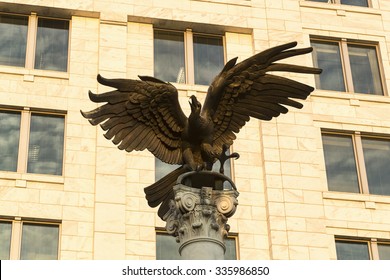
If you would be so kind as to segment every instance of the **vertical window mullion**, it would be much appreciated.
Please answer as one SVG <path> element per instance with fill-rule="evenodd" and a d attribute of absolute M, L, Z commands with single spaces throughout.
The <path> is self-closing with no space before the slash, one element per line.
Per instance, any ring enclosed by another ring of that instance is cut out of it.
<path fill-rule="evenodd" d="M 364 157 L 364 155 L 362 141 L 360 132 L 355 132 L 354 135 L 355 148 L 356 152 L 356 157 L 358 170 L 360 185 L 361 191 L 364 195 L 369 193 L 368 181 L 365 164 Z"/>
<path fill-rule="evenodd" d="M 26 63 L 25 67 L 28 69 L 33 69 L 34 67 L 35 48 L 36 42 L 37 26 L 38 18 L 37 20 L 37 15 L 36 13 L 32 13 L 29 17 L 28 28 L 27 42 L 26 55 Z"/>
<path fill-rule="evenodd" d="M 223 51 L 224 63 L 228 62 L 227 61 L 227 52 L 226 45 L 227 47 L 226 38 L 226 33 L 224 33 L 224 35 L 222 37 Z"/>
<path fill-rule="evenodd" d="M 186 74 L 186 79 L 188 84 L 195 84 L 194 63 L 194 59 L 193 38 L 193 33 L 191 29 L 187 29 L 184 34 L 185 48 L 185 54 Z"/>
<path fill-rule="evenodd" d="M 342 59 L 344 67 L 345 75 L 345 83 L 347 92 L 351 93 L 354 92 L 354 88 L 352 76 L 352 72 L 350 64 L 349 56 L 348 51 L 348 47 L 346 39 L 342 39 L 340 43 Z"/>
<path fill-rule="evenodd" d="M 10 260 L 16 260 L 20 259 L 21 238 L 22 227 L 22 223 L 21 218 L 15 218 L 15 219 L 12 224 L 11 239 L 10 258 Z"/>
<path fill-rule="evenodd" d="M 370 243 L 371 251 L 371 256 L 373 260 L 378 260 L 380 259 L 379 254 L 378 246 L 377 241 L 377 240 L 378 239 L 374 238 L 373 239 L 372 238 Z"/>
<path fill-rule="evenodd" d="M 17 172 L 22 173 L 26 172 L 27 166 L 28 149 L 29 135 L 30 118 L 31 114 L 29 108 L 24 108 L 24 109 L 21 113 L 20 135 L 19 151 L 18 158 Z"/>

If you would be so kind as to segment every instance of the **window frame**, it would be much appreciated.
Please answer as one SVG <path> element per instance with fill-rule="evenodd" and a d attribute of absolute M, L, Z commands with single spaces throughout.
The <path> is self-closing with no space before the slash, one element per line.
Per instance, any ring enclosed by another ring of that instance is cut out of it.
<path fill-rule="evenodd" d="M 166 29 L 162 28 L 154 27 L 153 31 L 153 39 L 154 37 L 155 31 L 158 31 L 170 33 L 179 33 L 183 34 L 184 46 L 184 53 L 185 83 L 182 84 L 193 85 L 207 86 L 209 85 L 195 84 L 195 71 L 194 50 L 194 36 L 199 36 L 217 38 L 221 38 L 222 43 L 223 55 L 223 63 L 222 68 L 226 62 L 226 38 L 224 34 L 210 33 L 196 32 L 189 28 L 182 30 Z M 152 61 L 155 63 L 155 60 Z"/>
<path fill-rule="evenodd" d="M 379 194 L 374 194 L 370 193 L 367 173 L 364 155 L 363 145 L 362 138 L 365 138 L 390 141 L 390 136 L 366 134 L 359 131 L 350 131 L 352 132 L 343 131 L 321 130 L 321 138 L 323 135 L 336 136 L 348 136 L 352 138 L 353 149 L 357 175 L 359 191 L 360 194 L 366 194 L 377 195 Z M 325 168 L 326 172 L 326 163 L 324 161 Z M 322 142 L 322 149 L 324 147 Z M 336 192 L 336 190 L 330 190 Z M 344 193 L 350 193 L 349 191 Z"/>
<path fill-rule="evenodd" d="M 378 245 L 384 244 L 385 245 L 390 245 L 390 240 L 385 240 L 374 238 L 362 238 L 356 237 L 340 236 L 336 235 L 335 238 L 335 250 L 336 248 L 336 243 L 337 241 L 354 243 L 366 243 L 368 246 L 368 253 L 370 260 L 380 260 Z M 337 256 L 337 251 L 336 253 L 336 258 Z"/>
<path fill-rule="evenodd" d="M 60 260 L 61 239 L 62 223 L 60 220 L 50 220 L 40 219 L 28 218 L 16 217 L 12 218 L 6 217 L 0 217 L 0 221 L 11 223 L 11 228 L 10 251 L 9 256 L 10 256 L 9 260 L 20 260 L 22 244 L 22 238 L 23 224 L 33 224 L 37 225 L 46 226 L 44 225 L 58 226 L 58 237 L 57 256 L 57 260 Z"/>
<path fill-rule="evenodd" d="M 68 74 L 69 72 L 70 61 L 71 31 L 71 26 L 72 22 L 70 18 L 63 18 L 53 17 L 41 16 L 34 12 L 32 12 L 29 14 L 13 13 L 5 12 L 1 12 L 0 14 L 5 15 L 18 17 L 19 16 L 27 17 L 28 22 L 27 27 L 27 39 L 26 44 L 25 63 L 24 67 L 20 66 L 16 66 L 4 65 L 0 64 L 0 67 L 7 67 L 24 69 L 36 72 L 46 72 L 63 73 Z M 66 71 L 55 70 L 37 69 L 35 67 L 35 59 L 37 38 L 38 28 L 38 24 L 39 18 L 60 21 L 68 21 L 68 35 L 67 58 L 67 64 Z"/>
<path fill-rule="evenodd" d="M 382 60 L 379 46 L 379 42 L 373 42 L 357 40 L 352 40 L 344 38 L 320 37 L 314 36 L 310 36 L 310 42 L 319 43 L 329 43 L 338 44 L 340 55 L 341 66 L 343 73 L 345 91 L 337 91 L 337 92 L 357 94 L 362 94 L 372 96 L 387 96 L 387 90 L 385 80 L 383 64 Z M 382 90 L 382 94 L 370 93 L 360 93 L 355 91 L 353 83 L 352 70 L 350 61 L 349 56 L 348 46 L 369 47 L 375 49 L 376 58 L 378 65 L 380 84 Z M 313 63 L 314 66 L 318 67 L 315 49 L 312 53 Z M 319 75 L 315 75 L 316 85 L 318 85 Z M 323 90 L 328 91 L 325 89 L 321 89 L 317 86 L 317 90 Z"/>
<path fill-rule="evenodd" d="M 25 107 L 21 109 L 13 108 L 8 108 L 0 107 L 0 112 L 20 112 L 20 122 L 18 152 L 17 167 L 15 171 L 0 170 L 0 172 L 20 173 L 36 175 L 51 176 L 60 177 L 64 177 L 65 165 L 65 158 L 66 136 L 66 130 L 67 116 L 66 112 L 42 110 Z M 31 124 L 31 119 L 33 114 L 52 116 L 59 116 L 63 118 L 64 122 L 63 140 L 62 159 L 62 171 L 61 175 L 52 174 L 44 173 L 27 173 L 28 164 L 29 144 L 30 140 Z"/>

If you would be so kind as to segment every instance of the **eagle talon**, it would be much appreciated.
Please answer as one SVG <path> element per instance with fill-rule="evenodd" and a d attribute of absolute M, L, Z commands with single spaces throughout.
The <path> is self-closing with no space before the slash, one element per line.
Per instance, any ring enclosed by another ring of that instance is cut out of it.
<path fill-rule="evenodd" d="M 219 172 L 222 174 L 224 174 L 224 164 L 228 159 L 233 158 L 238 159 L 240 157 L 238 153 L 227 154 L 228 152 L 229 147 L 225 144 L 222 147 L 222 152 L 219 157 L 218 159 L 220 162 L 220 168 Z"/>

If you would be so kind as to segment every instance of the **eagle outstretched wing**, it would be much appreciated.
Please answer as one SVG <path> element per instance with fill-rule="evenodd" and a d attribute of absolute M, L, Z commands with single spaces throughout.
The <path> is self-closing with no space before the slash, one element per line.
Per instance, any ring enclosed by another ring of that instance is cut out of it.
<path fill-rule="evenodd" d="M 213 147 L 220 153 L 224 144 L 230 146 L 236 137 L 235 135 L 245 124 L 252 117 L 262 120 L 271 120 L 271 119 L 289 111 L 285 105 L 297 108 L 303 108 L 302 104 L 289 98 L 305 100 L 314 88 L 305 84 L 283 77 L 273 75 L 268 72 L 274 71 L 295 72 L 299 73 L 316 74 L 321 73 L 321 69 L 280 63 L 274 63 L 279 60 L 312 52 L 312 48 L 290 49 L 296 46 L 296 41 L 268 49 L 249 58 L 237 64 L 235 58 L 229 61 L 218 76 L 216 76 L 209 88 L 208 93 L 201 113 L 213 121 L 214 125 Z"/>
<path fill-rule="evenodd" d="M 101 94 L 94 94 L 89 91 L 89 98 L 94 102 L 105 102 L 107 103 L 89 112 L 81 112 L 84 117 L 93 125 L 101 124 L 102 129 L 107 132 L 103 135 L 119 147 L 119 149 L 129 152 L 136 150 L 142 150 L 147 149 L 162 161 L 171 164 L 182 164 L 181 134 L 185 127 L 187 122 L 187 118 L 180 107 L 177 89 L 169 83 L 164 82 L 152 77 L 143 76 L 139 76 L 140 80 L 122 79 L 106 79 L 99 75 L 97 79 L 100 84 L 116 88 L 117 90 Z"/>

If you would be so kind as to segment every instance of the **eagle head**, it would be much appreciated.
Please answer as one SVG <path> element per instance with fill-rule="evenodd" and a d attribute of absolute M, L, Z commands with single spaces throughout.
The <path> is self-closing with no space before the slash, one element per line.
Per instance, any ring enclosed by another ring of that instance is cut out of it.
<path fill-rule="evenodd" d="M 189 102 L 191 109 L 191 114 L 195 114 L 199 115 L 201 110 L 201 104 L 197 99 L 195 95 L 192 95 L 190 98 Z"/>

